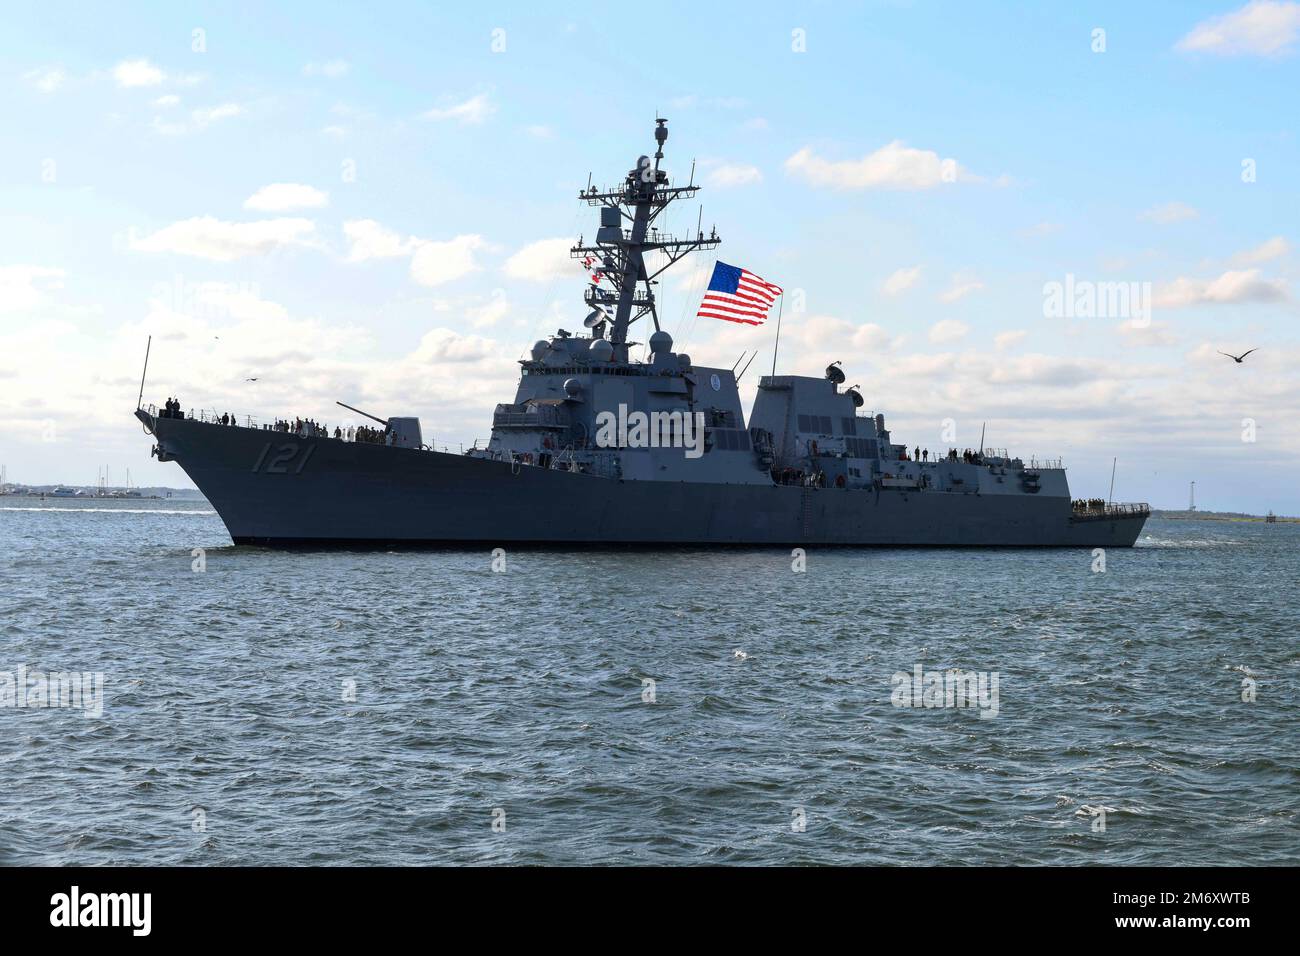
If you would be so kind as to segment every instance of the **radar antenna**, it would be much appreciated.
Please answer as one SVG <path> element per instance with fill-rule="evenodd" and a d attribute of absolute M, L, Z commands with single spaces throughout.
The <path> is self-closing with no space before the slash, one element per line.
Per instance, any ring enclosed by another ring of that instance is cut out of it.
<path fill-rule="evenodd" d="M 594 244 L 586 244 L 582 237 L 570 251 L 573 258 L 595 263 L 592 282 L 583 297 L 589 307 L 613 313 L 610 337 L 616 361 L 627 362 L 627 334 L 630 324 L 649 314 L 656 330 L 660 330 L 653 287 L 658 276 L 684 256 L 698 249 L 713 249 L 721 242 L 715 228 L 707 238 L 698 227 L 696 237 L 675 237 L 651 227 L 673 201 L 694 196 L 700 188 L 692 183 L 684 187 L 672 187 L 667 172 L 659 168 L 668 132 L 666 119 L 659 118 L 654 132 L 657 148 L 652 158 L 642 155 L 619 187 L 601 190 L 591 185 L 578 196 L 589 205 L 600 207 L 600 224 Z M 659 252 L 668 260 L 650 272 L 644 258 L 649 252 Z"/>

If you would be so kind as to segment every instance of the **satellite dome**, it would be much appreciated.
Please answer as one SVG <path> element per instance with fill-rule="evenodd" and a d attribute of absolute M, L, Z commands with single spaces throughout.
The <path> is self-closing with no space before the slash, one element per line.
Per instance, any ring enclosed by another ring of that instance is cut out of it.
<path fill-rule="evenodd" d="M 688 370 L 691 366 L 691 359 L 689 355 L 685 353 L 679 353 L 678 358 L 680 366 L 683 370 Z"/>
<path fill-rule="evenodd" d="M 576 378 L 568 378 L 563 384 L 563 389 L 566 396 L 571 399 L 577 398 L 581 391 L 581 384 Z"/>
<path fill-rule="evenodd" d="M 658 330 L 651 335 L 648 343 L 652 354 L 665 354 L 671 352 L 673 340 L 670 334 L 663 330 Z"/>
<path fill-rule="evenodd" d="M 603 362 L 607 362 L 611 360 L 613 356 L 613 347 L 611 343 L 604 339 L 597 339 L 591 342 L 589 353 L 593 360 Z"/>
<path fill-rule="evenodd" d="M 546 340 L 537 340 L 531 350 L 531 354 L 534 361 L 541 361 L 551 346 Z"/>

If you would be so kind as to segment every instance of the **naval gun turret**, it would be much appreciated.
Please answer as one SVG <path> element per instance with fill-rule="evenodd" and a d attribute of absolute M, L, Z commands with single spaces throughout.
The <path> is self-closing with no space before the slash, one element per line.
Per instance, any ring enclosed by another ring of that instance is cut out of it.
<path fill-rule="evenodd" d="M 380 418 L 339 401 L 335 401 L 338 405 L 372 420 L 384 426 L 386 443 L 398 447 L 419 448 L 423 446 L 420 418 L 416 417 L 398 417 Z"/>

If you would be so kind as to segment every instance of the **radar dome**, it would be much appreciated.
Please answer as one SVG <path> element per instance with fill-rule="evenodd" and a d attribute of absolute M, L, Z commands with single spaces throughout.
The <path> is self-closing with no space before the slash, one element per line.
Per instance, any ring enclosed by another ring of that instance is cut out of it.
<path fill-rule="evenodd" d="M 691 359 L 689 355 L 685 353 L 679 353 L 678 358 L 680 366 L 683 370 L 687 370 L 691 368 Z"/>
<path fill-rule="evenodd" d="M 649 346 L 652 354 L 665 354 L 671 352 L 673 343 L 670 333 L 660 330 L 653 333 L 649 339 Z"/>
<path fill-rule="evenodd" d="M 604 339 L 596 339 L 591 344 L 589 351 L 591 358 L 596 361 L 607 362 L 611 360 L 613 356 L 613 347 L 611 343 Z"/>
<path fill-rule="evenodd" d="M 549 343 L 545 340 L 537 340 L 531 350 L 531 354 L 534 361 L 541 361 L 549 349 Z"/>
<path fill-rule="evenodd" d="M 581 391 L 581 384 L 576 378 L 568 378 L 563 384 L 563 389 L 566 396 L 570 399 L 577 398 Z"/>

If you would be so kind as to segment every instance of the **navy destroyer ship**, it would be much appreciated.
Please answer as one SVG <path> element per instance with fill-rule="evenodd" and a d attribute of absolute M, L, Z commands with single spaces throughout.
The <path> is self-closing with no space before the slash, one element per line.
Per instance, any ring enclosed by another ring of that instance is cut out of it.
<path fill-rule="evenodd" d="M 513 400 L 495 407 L 490 441 L 458 454 L 426 446 L 418 417 L 374 417 L 378 428 L 324 431 L 308 423 L 235 423 L 232 418 L 139 404 L 135 414 L 155 441 L 153 455 L 181 466 L 215 508 L 236 544 L 307 547 L 358 546 L 629 545 L 1131 547 L 1149 514 L 1148 506 L 1073 500 L 1060 461 L 1038 462 L 982 449 L 917 455 L 893 439 L 882 414 L 863 413 L 864 397 L 833 364 L 824 378 L 775 374 L 761 378 L 749 418 L 742 407 L 734 368 L 700 366 L 675 348 L 656 311 L 657 276 L 687 254 L 719 246 L 716 229 L 673 236 L 655 225 L 667 207 L 698 192 L 696 184 L 673 185 L 661 164 L 668 129 L 662 118 L 654 129 L 656 148 L 613 187 L 580 189 L 579 200 L 599 210 L 594 242 L 580 239 L 570 252 L 591 271 L 583 333 L 561 330 L 531 346 Z M 639 321 L 648 334 L 645 360 L 633 360 L 630 334 Z"/>

